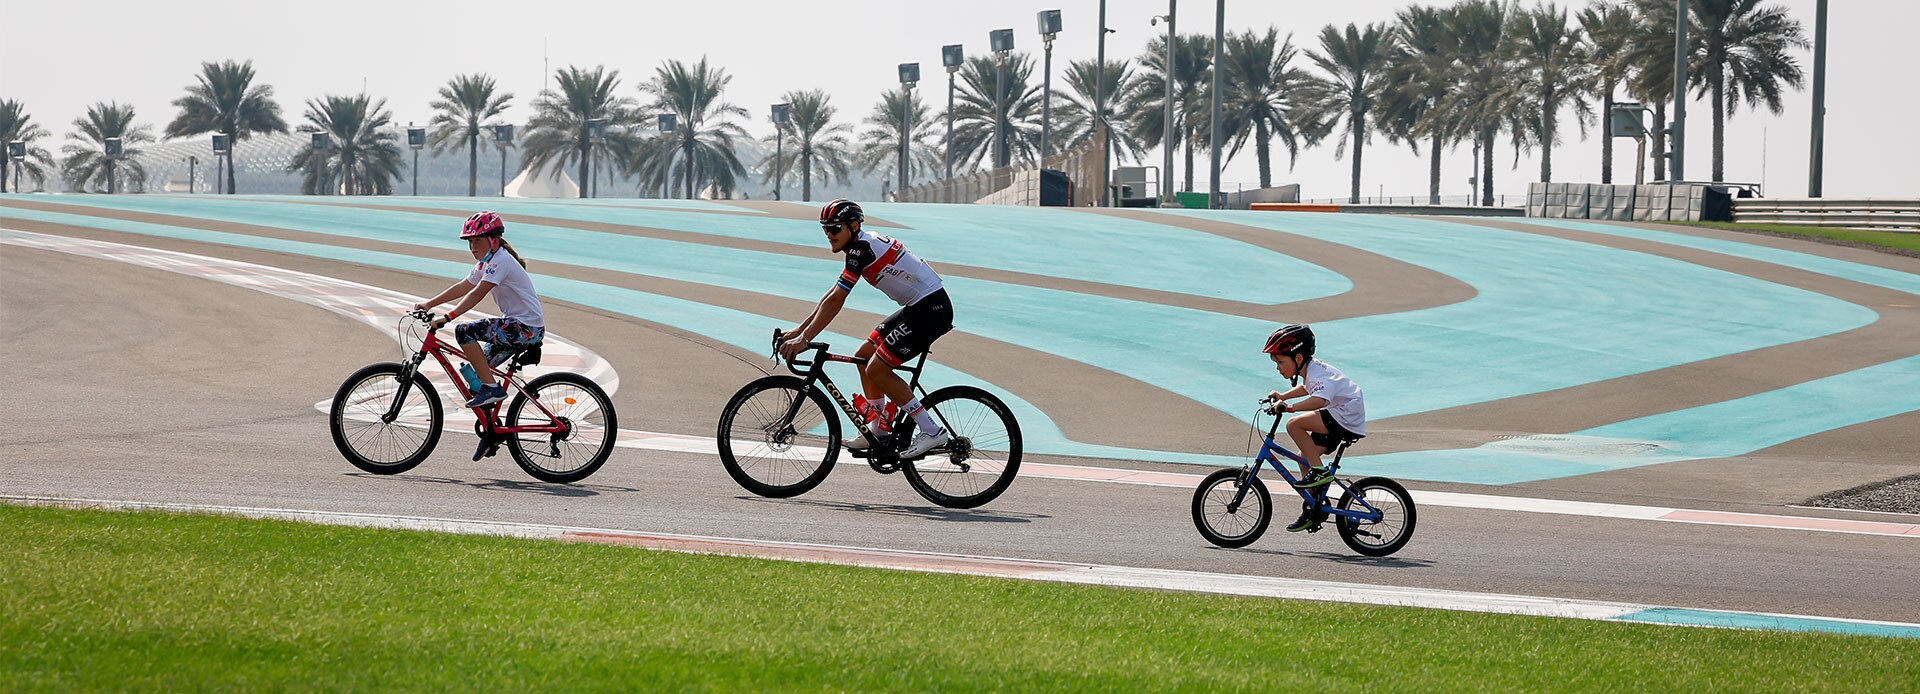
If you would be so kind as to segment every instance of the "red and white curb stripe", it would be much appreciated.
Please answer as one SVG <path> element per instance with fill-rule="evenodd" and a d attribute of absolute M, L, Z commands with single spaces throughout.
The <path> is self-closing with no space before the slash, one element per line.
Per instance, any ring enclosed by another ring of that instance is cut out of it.
<path fill-rule="evenodd" d="M 372 286 L 274 267 L 150 248 L 0 228 L 0 243 L 65 252 L 161 269 L 250 288 L 330 310 L 384 331 L 391 331 L 399 313 L 414 304 L 415 298 Z M 1420 505 L 1714 525 L 1920 538 L 1920 523 L 1857 520 L 1715 511 L 1434 491 L 1414 491 Z M 1203 475 L 1058 464 L 1024 463 L 1020 473 L 1024 477 L 1182 488 L 1195 488 Z M 549 333 L 542 366 L 528 368 L 529 375 L 555 369 L 579 372 L 602 384 L 609 393 L 618 389 L 618 376 L 610 363 L 584 347 Z M 615 444 L 623 448 L 689 453 L 717 454 L 714 438 L 622 429 Z M 447 398 L 458 394 L 437 369 L 423 369 Z M 473 420 L 469 410 L 450 408 L 449 419 L 465 426 Z M 317 411 L 329 412 L 331 401 L 316 402 Z M 842 463 L 858 464 L 843 457 Z"/>
<path fill-rule="evenodd" d="M 1582 619 L 1641 621 L 1635 615 L 1666 611 L 1694 615 L 1690 621 L 1660 621 L 1671 625 L 1765 627 L 1772 620 L 1782 628 L 1920 636 L 1920 624 L 1776 614 L 1675 608 L 1639 604 L 1309 580 L 970 555 L 535 524 L 309 510 L 0 495 L 0 501 L 22 505 L 68 508 L 205 513 L 260 519 L 285 520 L 334 525 L 598 543 L 657 550 L 833 564 L 923 572 L 961 574 L 1064 583 L 1230 595 Z"/>

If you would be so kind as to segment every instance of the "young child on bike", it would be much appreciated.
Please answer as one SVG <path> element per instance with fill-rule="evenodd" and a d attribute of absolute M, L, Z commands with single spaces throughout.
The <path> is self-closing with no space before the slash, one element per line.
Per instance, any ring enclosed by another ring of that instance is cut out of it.
<path fill-rule="evenodd" d="M 471 254 L 478 262 L 468 276 L 434 297 L 414 305 L 414 309 L 427 310 L 458 297 L 463 297 L 446 315 L 434 318 L 431 328 L 437 330 L 473 308 L 490 293 L 503 317 L 466 322 L 455 329 L 455 339 L 482 383 L 464 405 L 471 408 L 498 403 L 508 395 L 504 385 L 497 384 L 491 368 L 495 361 L 504 362 L 510 348 L 536 345 L 545 337 L 542 307 L 523 262 L 511 245 L 504 238 L 504 222 L 498 214 L 488 211 L 472 214 L 462 227 L 460 238 L 466 241 Z M 490 348 L 482 349 L 481 342 L 489 343 Z"/>
<path fill-rule="evenodd" d="M 1268 337 L 1263 351 L 1268 354 L 1279 372 L 1295 385 L 1287 392 L 1271 391 L 1266 398 L 1274 403 L 1268 407 L 1268 413 L 1293 412 L 1300 413 L 1287 421 L 1286 430 L 1308 465 L 1301 469 L 1301 476 L 1292 486 L 1323 491 L 1334 477 L 1320 459 L 1341 442 L 1365 437 L 1365 413 L 1362 390 L 1340 370 L 1314 357 L 1316 339 L 1307 325 L 1289 325 L 1275 331 Z M 1310 507 L 1286 530 L 1296 532 L 1315 529 L 1323 518 Z M 1286 401 L 1307 396 L 1291 406 Z"/>

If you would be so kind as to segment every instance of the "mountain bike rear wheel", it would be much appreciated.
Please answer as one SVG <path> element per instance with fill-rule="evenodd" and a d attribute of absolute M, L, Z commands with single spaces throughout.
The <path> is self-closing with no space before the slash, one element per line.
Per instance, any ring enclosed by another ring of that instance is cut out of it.
<path fill-rule="evenodd" d="M 527 383 L 523 392 L 517 394 L 506 409 L 503 420 L 511 426 L 536 426 L 549 424 L 551 420 L 537 407 L 531 407 L 530 394 L 555 415 L 566 421 L 570 428 L 564 436 L 544 433 L 522 433 L 507 439 L 506 444 L 517 464 L 529 475 L 544 482 L 573 483 L 592 475 L 608 460 L 617 442 L 618 424 L 609 396 L 591 379 L 576 373 L 556 372 L 541 376 Z"/>

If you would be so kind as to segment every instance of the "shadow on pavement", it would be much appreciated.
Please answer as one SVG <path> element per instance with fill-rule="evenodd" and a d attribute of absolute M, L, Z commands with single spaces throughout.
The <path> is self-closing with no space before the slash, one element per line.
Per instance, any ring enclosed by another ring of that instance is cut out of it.
<path fill-rule="evenodd" d="M 461 486 L 488 491 L 501 491 L 538 494 L 550 496 L 575 498 L 597 496 L 603 493 L 632 493 L 642 491 L 635 488 L 607 485 L 575 484 L 571 485 L 515 480 L 494 479 L 479 481 L 472 481 L 449 478 L 406 474 L 394 475 L 378 475 L 361 472 L 343 473 L 347 476 L 367 479 L 388 480 L 403 482 Z"/>
<path fill-rule="evenodd" d="M 800 499 L 771 499 L 747 495 L 741 495 L 734 498 L 749 501 L 810 506 L 834 510 L 912 517 L 935 521 L 986 523 L 1028 523 L 1034 520 L 1052 518 L 1046 515 L 973 509 L 969 510 L 944 508 L 932 506 L 913 506 Z"/>
<path fill-rule="evenodd" d="M 1293 552 L 1281 550 L 1246 548 L 1233 549 L 1214 547 L 1208 547 L 1218 551 L 1247 553 L 1300 558 L 1317 559 L 1345 564 L 1389 568 L 1426 568 L 1435 565 L 1431 560 L 1390 557 L 1368 557 L 1359 555 L 1314 551 Z"/>

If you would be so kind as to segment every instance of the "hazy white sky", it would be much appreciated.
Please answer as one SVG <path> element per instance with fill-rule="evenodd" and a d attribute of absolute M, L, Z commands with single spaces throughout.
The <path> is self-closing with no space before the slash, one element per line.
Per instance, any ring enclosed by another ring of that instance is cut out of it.
<path fill-rule="evenodd" d="M 489 72 L 516 96 L 510 118 L 521 120 L 550 67 L 604 64 L 621 71 L 623 91 L 632 96 L 663 60 L 708 58 L 734 76 L 727 98 L 756 114 L 749 132 L 767 134 L 766 108 L 789 89 L 826 88 L 848 122 L 858 122 L 894 81 L 897 62 L 920 61 L 930 102 L 944 100 L 939 46 L 957 42 L 983 53 L 990 29 L 1014 28 L 1018 49 L 1039 51 L 1034 16 L 1041 9 L 1062 9 L 1065 33 L 1055 43 L 1056 77 L 1069 60 L 1094 58 L 1096 0 L 847 0 L 806 2 L 737 0 L 548 3 L 498 0 L 340 1 L 316 5 L 212 0 L 66 2 L 55 0 L 8 0 L 0 59 L 0 98 L 18 99 L 59 144 L 89 103 L 111 99 L 130 104 L 157 130 L 176 114 L 170 103 L 190 84 L 202 60 L 252 59 L 262 80 L 273 87 L 289 122 L 297 122 L 309 98 L 362 91 L 386 98 L 398 121 L 425 122 L 435 90 L 454 74 Z M 1920 196 L 1920 99 L 1913 74 L 1920 61 L 1920 3 L 1909 0 L 1831 0 L 1825 190 L 1829 196 Z M 1727 179 L 1764 182 L 1771 196 L 1800 196 L 1806 192 L 1811 87 L 1787 96 L 1783 115 L 1743 110 L 1728 122 Z M 1228 31 L 1276 26 L 1305 50 L 1324 24 L 1389 20 L 1402 0 L 1234 0 L 1226 4 Z M 1426 160 L 1376 139 L 1364 157 L 1364 194 L 1425 194 Z M 1109 59 L 1135 57 L 1158 31 L 1147 19 L 1168 9 L 1166 1 L 1109 0 Z M 1345 195 L 1350 167 L 1327 146 L 1304 150 L 1293 172 L 1276 165 L 1275 182 L 1299 182 L 1308 198 Z M 1555 179 L 1598 181 L 1599 143 L 1569 131 L 1554 157 Z M 1688 173 L 1702 179 L 1710 172 L 1709 109 L 1697 101 L 1690 108 Z M 1496 192 L 1516 194 L 1539 175 L 1536 157 L 1513 158 L 1504 148 L 1496 162 Z M 1212 32 L 1215 2 L 1183 0 L 1177 13 L 1181 32 Z M 1443 194 L 1467 194 L 1468 154 L 1462 150 L 1447 154 Z M 1226 165 L 1226 188 L 1258 181 L 1251 148 Z M 1776 0 L 1802 21 L 1811 38 L 1815 0 Z M 1631 140 L 1619 140 L 1616 181 L 1632 180 Z M 1205 156 L 1195 183 L 1206 186 Z M 1800 57 L 1810 79 L 1811 51 Z"/>

